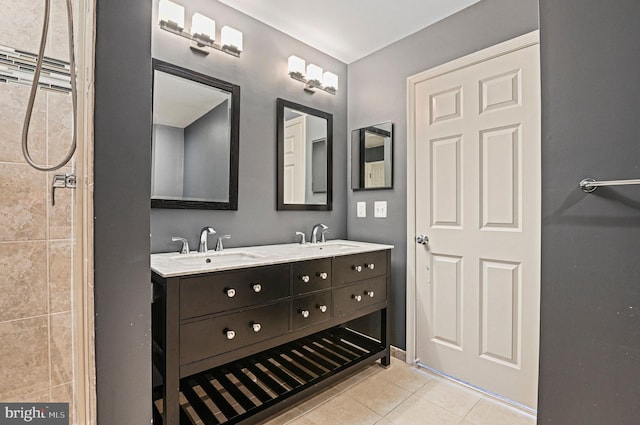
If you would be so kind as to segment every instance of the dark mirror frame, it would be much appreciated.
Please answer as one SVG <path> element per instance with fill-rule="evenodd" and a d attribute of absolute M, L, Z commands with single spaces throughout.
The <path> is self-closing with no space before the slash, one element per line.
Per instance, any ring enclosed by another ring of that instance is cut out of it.
<path fill-rule="evenodd" d="M 155 71 L 160 71 L 229 92 L 231 96 L 230 127 L 230 140 L 229 197 L 228 202 L 157 199 L 151 199 L 151 208 L 180 209 L 236 210 L 238 209 L 239 138 L 240 116 L 240 86 L 169 63 L 153 58 L 152 67 L 152 88 L 155 81 Z"/>
<path fill-rule="evenodd" d="M 393 164 L 394 148 L 394 124 L 390 121 L 384 122 L 353 130 L 351 134 L 351 189 L 355 191 L 380 190 L 389 189 L 393 189 L 393 180 L 394 168 Z M 378 127 L 389 124 L 390 129 L 387 136 L 385 133 L 384 136 L 390 138 L 389 158 L 384 160 L 389 162 L 390 168 L 389 185 L 370 187 L 366 187 L 364 182 L 365 172 L 363 165 L 365 162 L 365 135 L 367 131 L 374 133 L 388 132 Z"/>
<path fill-rule="evenodd" d="M 277 210 L 316 211 L 332 211 L 332 198 L 333 178 L 332 174 L 333 164 L 333 118 L 332 114 L 299 104 L 278 97 L 276 118 L 277 122 Z M 295 109 L 295 110 L 327 120 L 326 150 L 327 164 L 326 204 L 284 204 L 284 128 L 285 108 Z"/>

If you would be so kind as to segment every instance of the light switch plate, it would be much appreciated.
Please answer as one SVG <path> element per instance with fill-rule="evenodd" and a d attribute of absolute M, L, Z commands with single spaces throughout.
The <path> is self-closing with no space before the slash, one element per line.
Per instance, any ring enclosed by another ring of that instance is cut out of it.
<path fill-rule="evenodd" d="M 362 218 L 366 217 L 366 202 L 360 201 L 361 202 L 357 202 L 357 216 L 358 218 Z"/>
<path fill-rule="evenodd" d="M 387 201 L 375 201 L 374 204 L 374 217 L 377 218 L 387 218 Z"/>

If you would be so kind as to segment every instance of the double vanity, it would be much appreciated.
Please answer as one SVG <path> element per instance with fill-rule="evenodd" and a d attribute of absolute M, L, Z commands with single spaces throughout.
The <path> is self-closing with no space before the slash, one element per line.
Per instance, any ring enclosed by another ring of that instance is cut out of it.
<path fill-rule="evenodd" d="M 153 359 L 157 377 L 154 387 L 154 424 L 245 424 L 256 423 L 332 384 L 361 367 L 380 359 L 382 365 L 389 365 L 388 320 L 388 302 L 391 246 L 350 241 L 335 240 L 328 242 L 247 247 L 187 254 L 172 253 L 151 255 L 153 290 Z"/>

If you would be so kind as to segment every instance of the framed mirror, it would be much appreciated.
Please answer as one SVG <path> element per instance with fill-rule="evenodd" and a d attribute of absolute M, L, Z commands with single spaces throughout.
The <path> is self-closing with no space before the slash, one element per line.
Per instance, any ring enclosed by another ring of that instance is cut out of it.
<path fill-rule="evenodd" d="M 324 112 L 279 98 L 277 102 L 277 143 L 278 175 L 277 210 L 313 210 L 330 211 L 332 207 L 332 139 L 333 131 L 332 114 Z"/>
<path fill-rule="evenodd" d="M 390 121 L 358 129 L 352 131 L 351 142 L 351 178 L 353 190 L 386 189 L 393 187 L 393 126 Z"/>
<path fill-rule="evenodd" d="M 152 208 L 237 210 L 238 196 L 238 166 L 240 87 L 230 83 L 171 64 L 153 59 L 153 109 L 151 203 Z"/>

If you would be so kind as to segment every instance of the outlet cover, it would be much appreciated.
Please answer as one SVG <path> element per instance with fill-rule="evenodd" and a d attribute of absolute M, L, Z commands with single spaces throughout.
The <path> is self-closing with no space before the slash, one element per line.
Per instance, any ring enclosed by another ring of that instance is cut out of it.
<path fill-rule="evenodd" d="M 360 201 L 362 202 L 357 202 L 357 216 L 358 218 L 362 218 L 366 217 L 366 202 L 364 202 Z"/>
<path fill-rule="evenodd" d="M 374 204 L 374 217 L 377 218 L 387 218 L 387 201 L 375 201 Z"/>

